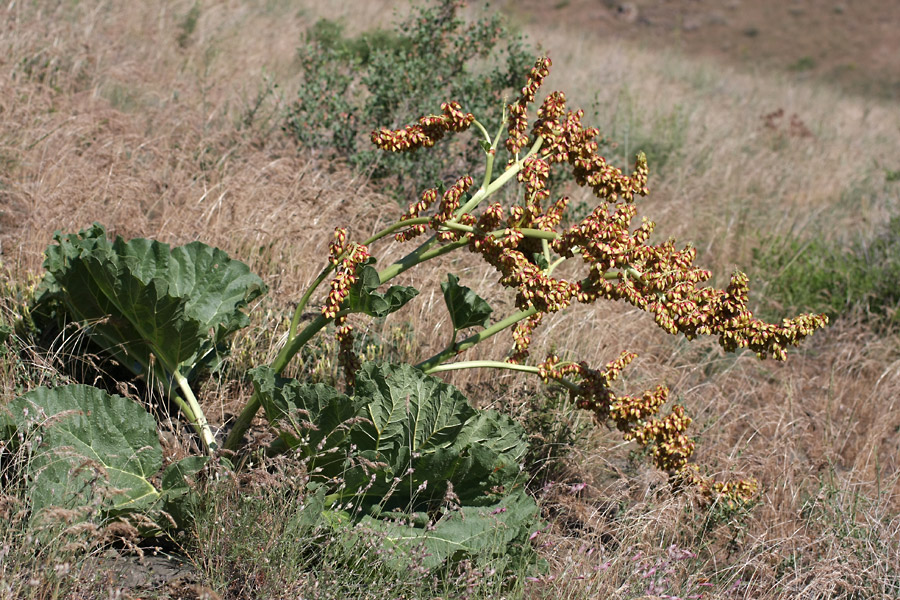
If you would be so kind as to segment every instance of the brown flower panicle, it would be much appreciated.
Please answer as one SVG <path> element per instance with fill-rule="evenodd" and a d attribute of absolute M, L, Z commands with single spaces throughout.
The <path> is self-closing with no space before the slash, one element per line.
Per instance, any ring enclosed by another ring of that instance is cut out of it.
<path fill-rule="evenodd" d="M 351 243 L 337 264 L 334 277 L 330 283 L 330 291 L 327 299 L 322 309 L 323 316 L 329 319 L 335 318 L 348 294 L 351 286 L 357 281 L 356 269 L 358 265 L 367 261 L 370 256 L 368 249 L 365 245 Z"/>
<path fill-rule="evenodd" d="M 411 204 L 405 213 L 400 218 L 400 222 L 405 221 L 419 217 L 421 213 L 429 209 L 438 198 L 438 190 L 435 188 L 431 188 L 424 191 L 420 200 Z M 422 224 L 417 224 L 402 230 L 395 234 L 395 239 L 399 242 L 404 242 L 414 238 L 425 233 L 427 227 Z"/>
<path fill-rule="evenodd" d="M 329 261 L 332 265 L 336 266 L 345 250 L 348 237 L 348 232 L 346 228 L 337 227 L 334 231 L 334 239 L 329 247 Z"/>
<path fill-rule="evenodd" d="M 419 118 L 418 123 L 411 125 L 399 130 L 393 130 L 385 128 L 372 132 L 371 137 L 372 143 L 382 150 L 398 152 L 414 151 L 423 147 L 431 147 L 448 132 L 460 132 L 466 130 L 474 121 L 474 115 L 463 112 L 461 106 L 456 102 L 448 102 L 441 105 L 443 115 L 430 115 Z"/>
<path fill-rule="evenodd" d="M 527 111 L 527 105 L 534 102 L 536 94 L 541 86 L 545 77 L 549 74 L 549 69 L 552 63 L 548 57 L 539 58 L 529 73 L 526 84 L 521 90 L 519 98 L 513 103 L 508 106 L 508 138 L 506 144 L 508 151 L 513 155 L 518 154 L 528 143 L 528 138 L 526 134 L 528 126 Z"/>
<path fill-rule="evenodd" d="M 599 155 L 598 129 L 583 126 L 583 110 L 568 111 L 564 93 L 554 91 L 542 103 L 530 135 L 543 141 L 538 152 L 521 161 L 516 177 L 525 190 L 523 202 L 507 208 L 496 202 L 483 208 L 480 215 L 456 215 L 463 195 L 472 185 L 471 177 L 462 177 L 442 195 L 439 207 L 428 223 L 439 241 L 468 241 L 466 246 L 498 271 L 500 284 L 514 290 L 516 308 L 534 313 L 515 327 L 509 363 L 520 363 L 527 358 L 532 334 L 545 314 L 565 309 L 574 301 L 590 303 L 600 299 L 623 300 L 653 315 L 658 326 L 672 334 L 716 336 L 726 352 L 746 348 L 765 358 L 786 359 L 786 350 L 828 323 L 824 315 L 803 315 L 774 324 L 755 319 L 748 307 L 748 278 L 737 271 L 724 291 L 707 285 L 712 273 L 694 265 L 697 252 L 691 245 L 679 249 L 671 239 L 657 244 L 649 243 L 655 224 L 645 218 L 632 229 L 637 212 L 633 199 L 647 194 L 648 167 L 645 154 L 638 154 L 632 174 L 626 175 Z M 581 363 L 564 363 L 552 355 L 537 367 L 542 380 L 560 380 L 571 389 L 578 407 L 593 412 L 599 421 L 612 423 L 629 439 L 649 449 L 657 465 L 677 481 L 697 486 L 706 492 L 735 498 L 750 497 L 756 490 L 754 482 L 714 483 L 705 478 L 688 461 L 695 445 L 685 432 L 691 421 L 682 406 L 674 405 L 664 417 L 658 415 L 668 400 L 668 389 L 662 386 L 636 397 L 615 395 L 609 385 L 635 356 L 627 352 L 598 372 Z M 399 131 L 381 130 L 372 134 L 373 141 L 385 150 L 398 151 L 433 145 L 447 131 L 461 131 L 475 119 L 452 103 L 442 105 L 443 115 L 424 117 L 416 124 Z M 558 230 L 569 199 L 563 196 L 548 207 L 550 173 L 555 165 L 568 165 L 578 185 L 587 187 L 603 202 L 579 222 Z M 552 64 L 547 57 L 536 62 L 518 99 L 509 106 L 507 149 L 515 156 L 529 143 L 526 105 L 532 103 Z M 582 278 L 570 280 L 554 277 L 544 259 L 545 246 L 559 257 L 581 259 Z M 409 208 L 401 220 L 418 218 L 438 201 L 438 190 L 429 189 Z M 338 307 L 343 282 L 353 276 L 353 268 L 343 266 L 332 286 Z M 397 240 L 406 241 L 426 231 L 425 224 L 416 224 L 396 234 Z M 452 220 L 470 227 L 471 231 L 446 226 Z M 332 252 L 345 251 L 343 237 Z"/>
<path fill-rule="evenodd" d="M 454 217 L 454 213 L 460 208 L 460 200 L 463 196 L 473 184 L 473 179 L 467 175 L 460 178 L 449 188 L 445 192 L 442 197 L 438 212 L 431 218 L 430 225 L 437 233 L 437 238 L 442 241 L 448 241 L 456 239 L 461 236 L 459 232 L 451 230 L 441 230 L 441 225 Z"/>
<path fill-rule="evenodd" d="M 531 341 L 531 335 L 536 327 L 541 323 L 543 317 L 543 313 L 537 313 L 526 319 L 519 322 L 513 330 L 514 347 L 512 354 L 505 360 L 512 364 L 521 364 L 529 356 L 529 348 Z"/>

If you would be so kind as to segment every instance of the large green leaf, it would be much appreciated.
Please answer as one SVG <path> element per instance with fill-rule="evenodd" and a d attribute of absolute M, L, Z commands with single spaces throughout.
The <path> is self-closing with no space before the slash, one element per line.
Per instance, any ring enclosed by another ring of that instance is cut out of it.
<path fill-rule="evenodd" d="M 366 363 L 357 375 L 356 394 L 366 399 L 365 420 L 350 436 L 361 455 L 371 460 L 387 463 L 390 467 L 370 487 L 370 494 L 386 493 L 389 488 L 396 487 L 397 503 L 426 501 L 443 498 L 450 484 L 460 501 L 466 504 L 483 504 L 492 502 L 515 485 L 527 447 L 524 430 L 514 421 L 492 410 L 474 410 L 462 394 L 452 386 L 409 365 L 399 365 Z M 357 467 L 347 473 L 348 480 L 365 473 L 365 469 Z M 397 487 L 394 478 L 409 481 Z"/>
<path fill-rule="evenodd" d="M 415 515 L 408 519 L 397 513 L 385 513 L 377 518 L 367 515 L 360 519 L 358 529 L 349 538 L 350 543 L 358 543 L 360 534 L 374 532 L 379 535 L 380 543 L 396 551 L 383 553 L 388 567 L 400 571 L 419 565 L 430 569 L 442 566 L 445 562 L 478 557 L 500 557 L 511 558 L 528 552 L 528 538 L 532 529 L 537 527 L 538 509 L 533 500 L 521 489 L 491 505 L 482 507 L 463 507 L 458 510 L 447 510 L 434 522 L 419 522 Z M 416 551 L 416 547 L 424 547 L 425 552 Z"/>
<path fill-rule="evenodd" d="M 356 376 L 355 395 L 351 398 L 324 384 L 312 385 L 278 377 L 268 368 L 255 369 L 252 373 L 255 387 L 268 418 L 288 447 L 298 449 L 322 478 L 339 477 L 347 484 L 340 493 L 364 504 L 377 503 L 393 507 L 426 506 L 443 499 L 450 489 L 463 504 L 489 505 L 518 485 L 521 463 L 527 448 L 523 428 L 510 419 L 492 410 L 475 410 L 461 393 L 452 386 L 409 365 L 365 363 Z"/>
<path fill-rule="evenodd" d="M 382 293 L 376 290 L 381 284 L 377 270 L 369 264 L 359 265 L 357 273 L 357 280 L 351 288 L 348 297 L 348 307 L 354 312 L 360 312 L 377 318 L 384 317 L 398 310 L 419 293 L 415 288 L 407 286 L 392 286 L 386 291 Z"/>
<path fill-rule="evenodd" d="M 57 244 L 47 247 L 44 266 L 48 271 L 37 309 L 55 306 L 69 318 L 87 325 L 92 338 L 134 373 L 158 375 L 165 384 L 175 368 L 188 375 L 214 360 L 226 335 L 248 324 L 240 309 L 265 291 L 263 283 L 245 264 L 229 258 L 224 252 L 198 242 L 172 249 L 167 244 L 140 238 L 126 242 L 120 238 L 110 243 L 103 226 L 96 224 L 78 234 L 56 235 Z"/>
<path fill-rule="evenodd" d="M 35 514 L 48 507 L 57 506 L 72 508 L 98 502 L 107 516 L 136 512 L 154 513 L 163 506 L 173 511 L 190 490 L 184 477 L 192 477 L 205 463 L 205 457 L 190 457 L 170 466 L 164 471 L 159 489 L 151 481 L 161 469 L 163 460 L 155 419 L 135 401 L 86 385 L 68 385 L 55 388 L 38 388 L 12 401 L 5 409 L 6 433 L 34 444 L 28 468 L 32 508 Z"/>
<path fill-rule="evenodd" d="M 344 528 L 354 521 L 383 535 L 389 544 L 399 546 L 426 545 L 429 567 L 470 555 L 486 553 L 505 554 L 511 545 L 527 548 L 526 531 L 533 524 L 537 509 L 533 500 L 523 491 L 520 466 L 527 448 L 523 427 L 495 411 L 474 409 L 456 388 L 409 365 L 367 363 L 357 372 L 354 397 L 349 397 L 323 384 L 311 385 L 277 377 L 269 367 L 252 370 L 255 389 L 271 423 L 285 442 L 305 456 L 313 481 L 328 484 L 332 492 L 324 506 L 353 504 L 362 512 L 326 511 L 326 521 L 336 528 Z M 407 525 L 391 524 L 401 516 L 395 510 L 415 512 Z M 447 510 L 448 501 L 460 505 L 459 511 Z M 360 541 L 351 534 L 349 544 Z"/>
<path fill-rule="evenodd" d="M 452 273 L 448 275 L 448 281 L 440 284 L 453 326 L 457 331 L 473 326 L 487 327 L 493 310 L 488 303 L 468 287 L 459 285 L 457 277 Z"/>
<path fill-rule="evenodd" d="M 171 464 L 163 470 L 161 477 L 161 509 L 179 525 L 184 525 L 193 521 L 194 509 L 199 498 L 193 483 L 200 470 L 207 464 L 208 456 L 188 456 Z M 163 519 L 158 520 L 164 523 Z"/>
<path fill-rule="evenodd" d="M 305 384 L 293 379 L 281 378 L 270 367 L 264 366 L 250 371 L 251 378 L 268 420 L 278 431 L 281 438 L 289 448 L 297 449 L 304 458 L 314 458 L 320 468 L 326 462 L 324 458 L 329 452 L 343 447 L 351 426 L 360 409 L 359 402 L 324 384 Z"/>

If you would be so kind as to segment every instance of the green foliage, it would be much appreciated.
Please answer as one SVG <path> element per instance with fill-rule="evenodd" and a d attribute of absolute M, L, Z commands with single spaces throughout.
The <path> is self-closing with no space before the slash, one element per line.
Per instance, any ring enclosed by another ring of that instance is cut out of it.
<path fill-rule="evenodd" d="M 398 310 L 419 293 L 417 289 L 407 286 L 392 286 L 383 293 L 376 291 L 381 283 L 377 270 L 369 264 L 359 266 L 357 277 L 358 281 L 351 287 L 348 299 L 348 308 L 352 311 L 379 318 L 384 317 Z"/>
<path fill-rule="evenodd" d="M 447 282 L 442 282 L 441 287 L 446 305 L 455 331 L 477 326 L 487 327 L 493 310 L 488 303 L 476 294 L 469 287 L 459 285 L 459 278 L 450 272 Z"/>
<path fill-rule="evenodd" d="M 848 248 L 817 238 L 812 238 L 804 242 L 776 237 L 766 239 L 754 253 L 754 260 L 761 272 L 759 276 L 769 282 L 762 295 L 765 308 L 774 315 L 789 309 L 809 310 L 824 313 L 832 317 L 857 313 L 879 326 L 889 326 L 895 323 L 900 302 L 900 249 L 900 218 L 894 217 L 879 235 L 869 242 L 856 242 Z"/>
<path fill-rule="evenodd" d="M 457 389 L 408 365 L 365 363 L 357 375 L 356 394 L 351 398 L 328 386 L 278 378 L 270 368 L 254 369 L 252 376 L 266 414 L 287 447 L 294 448 L 306 462 L 313 480 L 333 485 L 331 501 L 353 507 L 354 512 L 336 512 L 329 518 L 337 526 L 348 526 L 354 522 L 383 535 L 386 542 L 403 550 L 397 557 L 408 556 L 412 547 L 423 543 L 428 552 L 426 566 L 435 568 L 447 560 L 458 560 L 485 552 L 520 555 L 527 547 L 526 539 L 538 511 L 534 502 L 521 488 L 520 471 L 526 448 L 522 427 L 495 411 L 474 409 Z M 392 568 L 403 568 L 403 563 L 392 564 Z"/>
<path fill-rule="evenodd" d="M 199 433 L 206 448 L 212 452 L 215 442 L 201 409 L 188 385 L 202 370 L 215 365 L 226 348 L 224 342 L 232 333 L 248 324 L 248 318 L 240 309 L 265 291 L 264 283 L 243 263 L 231 259 L 222 251 L 198 242 L 172 249 L 167 244 L 141 238 L 125 242 L 121 237 L 110 243 L 102 226 L 96 224 L 78 234 L 56 235 L 57 244 L 47 247 L 45 265 L 47 271 L 33 312 L 48 321 L 79 323 L 94 343 L 135 375 L 142 376 L 171 397 Z M 179 393 L 171 392 L 177 384 Z"/>
<path fill-rule="evenodd" d="M 378 519 L 366 514 L 358 523 L 363 531 L 380 533 L 382 542 L 386 548 L 395 550 L 388 555 L 387 567 L 397 571 L 405 571 L 417 564 L 429 569 L 438 568 L 450 561 L 455 562 L 466 559 L 496 556 L 510 560 L 519 559 L 534 560 L 526 539 L 535 527 L 538 510 L 533 499 L 520 488 L 492 505 L 484 507 L 465 506 L 453 511 L 446 511 L 437 521 L 430 521 L 428 514 L 423 514 L 417 524 L 416 516 L 393 512 L 380 514 Z M 415 548 L 422 548 L 425 552 L 421 557 L 414 555 Z"/>
<path fill-rule="evenodd" d="M 179 30 L 177 40 L 179 47 L 184 48 L 190 45 L 192 35 L 195 30 L 199 20 L 201 12 L 200 4 L 196 1 L 177 26 Z"/>
<path fill-rule="evenodd" d="M 710 496 L 721 487 L 686 465 L 695 443 L 684 433 L 691 421 L 680 404 L 658 419 L 669 393 L 662 385 L 637 397 L 616 397 L 608 385 L 635 356 L 628 351 L 601 370 L 551 354 L 540 364 L 524 364 L 531 336 L 545 315 L 603 298 L 624 300 L 655 315 L 657 324 L 671 334 L 715 335 L 728 352 L 743 346 L 778 359 L 827 320 L 807 314 L 775 326 L 752 318 L 746 309 L 747 277 L 735 272 L 727 290 L 696 286 L 710 276 L 694 265 L 692 248 L 677 250 L 673 241 L 651 246 L 652 223 L 632 229 L 635 196 L 647 194 L 647 157 L 639 152 L 630 177 L 596 154 L 595 131 L 581 123 L 581 112 L 567 111 L 560 93 L 545 103 L 529 142 L 526 110 L 551 63 L 539 58 L 506 125 L 517 155 L 494 173 L 503 127 L 495 138 L 470 146 L 484 161 L 485 184 L 462 199 L 473 180 L 463 177 L 444 193 L 428 193 L 401 218 L 363 240 L 350 242 L 346 228 L 336 228 L 326 265 L 298 301 L 272 363 L 241 372 L 255 389 L 233 422 L 222 449 L 242 468 L 259 456 L 290 457 L 303 472 L 299 495 L 305 507 L 292 532 L 302 538 L 326 536 L 346 546 L 346 555 L 358 552 L 366 535 L 377 537 L 390 555 L 377 568 L 396 573 L 414 570 L 451 572 L 465 562 L 486 557 L 505 573 L 535 561 L 528 537 L 536 522 L 538 507 L 524 489 L 528 446 L 524 427 L 494 410 L 476 410 L 458 390 L 430 374 L 466 368 L 509 369 L 560 383 L 569 393 L 569 403 L 548 399 L 541 409 L 561 413 L 584 407 L 637 442 L 677 484 L 697 485 Z M 216 364 L 228 336 L 249 322 L 241 309 L 264 292 L 262 281 L 223 252 L 196 242 L 178 249 L 147 239 L 108 241 L 102 225 L 75 234 L 59 235 L 47 251 L 46 274 L 34 312 L 41 322 L 72 320 L 114 359 L 167 393 L 197 431 L 210 457 L 217 457 L 218 444 L 187 379 Z M 302 141 L 317 142 L 325 130 L 335 134 L 322 145 L 366 164 L 378 164 L 421 185 L 421 167 L 443 180 L 447 169 L 470 169 L 454 138 L 432 149 L 424 163 L 412 151 L 472 125 L 486 138 L 484 124 L 455 110 L 400 131 L 381 129 L 373 141 L 388 152 L 404 148 L 411 153 L 375 163 L 355 146 L 369 129 L 414 121 L 408 110 L 452 97 L 490 119 L 501 106 L 499 91 L 524 69 L 510 49 L 506 72 L 488 58 L 502 29 L 496 19 L 468 25 L 456 17 L 457 2 L 445 0 L 435 9 L 422 9 L 383 45 L 372 37 L 346 41 L 340 29 L 322 22 L 313 30 L 303 63 L 307 78 L 289 122 Z M 0 431 L 9 439 L 34 438 L 22 418 L 41 409 L 40 440 L 30 464 L 35 506 L 92 502 L 81 492 L 99 482 L 112 499 L 104 506 L 107 513 L 163 510 L 182 522 L 190 521 L 191 490 L 186 481 L 204 465 L 204 458 L 190 457 L 163 470 L 154 419 L 134 402 L 82 387 L 37 391 L 14 404 Z M 419 293 L 412 286 L 387 286 L 394 278 L 417 265 L 464 248 L 476 252 L 500 273 L 500 284 L 516 294 L 510 313 L 492 323 L 493 309 L 451 273 L 441 287 L 453 327 L 453 342 L 416 365 L 360 362 L 351 313 L 381 319 L 397 311 Z M 560 166 L 614 208 L 594 211 L 577 226 L 558 230 L 566 203 L 542 206 L 552 166 Z M 349 396 L 326 384 L 282 376 L 296 356 L 322 362 L 307 371 L 328 378 L 331 368 L 320 368 L 334 348 L 354 390 Z M 577 421 L 533 419 L 531 430 L 546 433 L 547 448 L 532 444 L 533 461 L 563 455 L 551 446 L 578 436 Z M 459 354 L 513 326 L 514 360 L 458 360 Z M 378 271 L 369 247 L 387 237 L 408 241 L 432 228 L 433 234 L 404 256 Z M 266 447 L 247 452 L 245 436 L 261 406 L 277 438 Z M 525 205 L 509 207 L 485 201 L 516 180 L 526 184 Z M 553 273 L 570 258 L 582 262 L 583 280 L 566 280 Z M 720 488 L 737 497 L 756 494 L 756 482 L 739 482 Z M 306 312 L 319 286 L 330 283 L 323 307 Z M 333 326 L 338 342 L 332 346 L 314 337 Z M 682 144 L 676 134 L 661 154 L 675 155 Z M 478 329 L 459 342 L 459 330 Z"/>
<path fill-rule="evenodd" d="M 93 341 L 136 375 L 155 377 L 167 387 L 171 376 L 177 370 L 190 379 L 201 369 L 214 364 L 225 348 L 224 342 L 231 333 L 247 325 L 249 319 L 240 309 L 265 291 L 264 283 L 243 263 L 231 259 L 221 250 L 196 242 L 172 249 L 166 244 L 139 237 L 126 243 L 121 237 L 110 243 L 102 225 L 96 224 L 78 234 L 56 235 L 57 244 L 47 247 L 45 265 L 47 273 L 41 287 L 34 312 L 80 323 L 85 326 Z"/>
<path fill-rule="evenodd" d="M 135 401 L 85 385 L 68 385 L 55 388 L 38 388 L 11 402 L 0 415 L 0 435 L 5 441 L 33 445 L 28 466 L 29 495 L 33 514 L 52 506 L 73 508 L 98 503 L 106 516 L 117 516 L 137 512 L 151 515 L 163 510 L 184 524 L 190 514 L 187 500 L 191 492 L 187 481 L 205 465 L 205 457 L 192 456 L 171 464 L 162 472 L 160 484 L 153 483 L 164 465 L 155 419 Z M 165 520 L 159 519 L 160 526 L 164 528 Z"/>
<path fill-rule="evenodd" d="M 460 392 L 451 386 L 408 365 L 365 363 L 358 373 L 354 397 L 349 397 L 323 384 L 305 384 L 289 379 L 277 378 L 271 369 L 261 367 L 251 373 L 268 419 L 273 424 L 288 447 L 296 448 L 323 480 L 341 477 L 345 484 L 342 496 L 356 499 L 365 506 L 406 507 L 440 503 L 450 491 L 464 504 L 485 505 L 495 502 L 503 491 L 516 487 L 526 444 L 521 426 L 495 411 L 474 409 Z"/>
<path fill-rule="evenodd" d="M 382 127 L 400 127 L 417 119 L 423 106 L 437 112 L 441 103 L 452 99 L 487 122 L 498 122 L 505 93 L 519 86 L 532 61 L 520 40 L 512 39 L 497 14 L 468 24 L 458 14 L 458 0 L 440 0 L 436 6 L 418 8 L 392 32 L 372 31 L 353 38 L 346 37 L 340 24 L 330 21 L 319 21 L 307 32 L 306 43 L 299 51 L 301 83 L 297 99 L 288 112 L 284 128 L 305 147 L 328 150 L 359 168 L 372 169 L 375 179 L 398 178 L 401 192 L 417 192 L 424 172 L 442 180 L 455 170 L 475 175 L 484 160 L 479 148 L 470 144 L 443 144 L 425 153 L 385 155 L 370 147 L 369 132 Z"/>
<path fill-rule="evenodd" d="M 506 505 L 509 510 L 492 515 L 493 508 L 464 509 L 444 527 L 464 525 L 461 517 L 491 520 L 495 533 L 490 544 L 486 538 L 468 540 L 457 536 L 469 551 L 480 541 L 485 548 L 469 558 L 432 568 L 447 551 L 434 555 L 430 549 L 442 543 L 438 536 L 428 542 L 417 538 L 423 531 L 401 523 L 403 516 L 395 513 L 392 523 L 366 516 L 355 522 L 345 513 L 334 511 L 326 502 L 325 487 L 309 486 L 296 461 L 274 459 L 243 475 L 240 480 L 251 482 L 240 486 L 235 478 L 225 477 L 209 486 L 207 501 L 201 504 L 197 522 L 197 546 L 189 551 L 213 589 L 222 590 L 225 597 L 250 598 L 314 597 L 334 600 L 392 598 L 521 598 L 521 590 L 516 589 L 533 570 L 525 561 L 513 561 L 499 555 L 516 549 L 515 543 L 503 546 L 510 533 L 502 524 L 506 514 L 528 509 L 512 498 Z"/>

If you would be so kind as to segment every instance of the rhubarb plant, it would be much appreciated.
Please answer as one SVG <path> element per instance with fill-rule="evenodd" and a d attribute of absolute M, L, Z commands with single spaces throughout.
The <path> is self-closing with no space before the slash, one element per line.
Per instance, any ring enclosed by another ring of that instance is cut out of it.
<path fill-rule="evenodd" d="M 331 507 L 335 523 L 403 514 L 408 530 L 395 535 L 400 539 L 425 539 L 441 557 L 458 556 L 455 548 L 475 552 L 489 528 L 503 527 L 503 540 L 521 540 L 535 505 L 523 490 L 524 431 L 506 416 L 472 407 L 461 393 L 434 376 L 450 370 L 481 368 L 514 370 L 567 387 L 577 405 L 645 449 L 676 486 L 695 486 L 704 496 L 738 503 L 756 494 L 755 481 L 713 482 L 690 460 L 695 442 L 687 433 L 691 420 L 683 406 L 668 403 L 668 389 L 662 385 L 636 396 L 617 395 L 613 382 L 635 356 L 625 348 L 617 359 L 600 366 L 564 360 L 554 353 L 535 360 L 530 354 L 531 340 L 546 315 L 602 300 L 626 302 L 653 315 L 657 325 L 673 335 L 716 337 L 725 351 L 751 350 L 763 358 L 786 359 L 786 351 L 827 323 L 825 315 L 806 314 L 774 324 L 758 320 L 748 308 L 748 278 L 736 271 L 724 290 L 706 284 L 712 273 L 696 266 L 693 246 L 677 247 L 673 240 L 651 244 L 654 223 L 645 218 L 635 225 L 636 199 L 647 194 L 648 165 L 642 153 L 628 175 L 598 154 L 598 130 L 582 124 L 583 111 L 568 109 L 563 92 L 550 92 L 531 121 L 527 113 L 550 70 L 550 59 L 540 58 L 532 68 L 518 97 L 505 107 L 502 122 L 494 134 L 455 101 L 399 130 L 379 129 L 370 136 L 375 146 L 386 152 L 425 152 L 451 134 L 474 130 L 486 164 L 480 185 L 464 173 L 448 189 L 426 188 L 398 219 L 367 239 L 353 241 L 347 228 L 336 228 L 328 261 L 297 303 L 287 334 L 271 364 L 257 366 L 248 373 L 254 388 L 221 447 L 231 456 L 247 454 L 245 434 L 261 408 L 276 437 L 266 451 L 291 454 L 307 463 L 321 501 Z M 248 323 L 242 309 L 265 290 L 261 281 L 243 264 L 199 243 L 173 249 L 152 240 L 108 241 L 104 229 L 97 225 L 76 235 L 60 235 L 47 252 L 47 276 L 38 303 L 39 311 L 78 323 L 109 355 L 169 395 L 198 433 L 207 455 L 217 456 L 217 444 L 189 383 L 201 370 L 217 361 L 227 336 Z M 452 328 L 444 349 L 411 365 L 362 363 L 354 352 L 352 314 L 380 318 L 400 310 L 418 295 L 416 288 L 390 284 L 395 278 L 429 260 L 458 251 L 473 252 L 498 274 L 499 284 L 513 293 L 515 309 L 502 316 L 451 273 L 441 285 Z M 337 338 L 347 390 L 284 377 L 285 369 L 308 342 L 331 326 Z M 568 197 L 550 198 L 550 177 L 553 170 L 568 170 L 577 184 L 590 189 L 599 202 L 590 215 L 564 225 Z M 510 352 L 493 360 L 465 360 L 464 353 L 479 343 L 505 331 L 511 332 Z M 373 251 L 390 237 L 401 243 L 419 242 L 401 259 L 381 267 Z M 154 498 L 165 492 L 145 484 L 155 462 L 128 480 Z M 501 189 L 519 184 L 522 189 L 511 204 L 497 201 Z M 78 414 L 104 415 L 114 409 L 90 410 L 76 402 L 70 407 Z M 506 165 L 494 164 L 501 143 L 513 158 Z M 316 301 L 317 317 L 305 323 L 301 318 Z M 11 422 L 17 424 L 19 404 L 13 404 Z M 558 273 L 581 272 L 580 278 L 559 277 Z M 581 269 L 559 268 L 572 261 Z"/>

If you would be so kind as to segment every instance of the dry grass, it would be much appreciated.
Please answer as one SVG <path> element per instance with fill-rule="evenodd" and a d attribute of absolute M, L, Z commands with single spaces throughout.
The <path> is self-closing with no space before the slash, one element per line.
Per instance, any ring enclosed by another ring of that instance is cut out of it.
<path fill-rule="evenodd" d="M 124 237 L 149 236 L 178 245 L 198 238 L 245 260 L 272 288 L 252 333 L 239 343 L 258 356 L 279 335 L 285 311 L 319 270 L 334 226 L 350 224 L 355 237 L 364 237 L 396 212 L 394 205 L 345 168 L 299 152 L 280 132 L 277 114 L 294 85 L 291 62 L 301 33 L 321 12 L 320 3 L 299 8 L 286 2 L 204 3 L 192 32 L 185 24 L 193 2 L 154 1 L 121 5 L 104 2 L 11 4 L 2 10 L 0 81 L 0 214 L 2 260 L 18 279 L 36 272 L 54 230 L 73 231 L 99 220 Z M 900 377 L 896 340 L 876 337 L 859 323 L 840 322 L 782 364 L 723 354 L 710 342 L 687 344 L 662 334 L 647 317 L 620 306 L 578 307 L 545 320 L 533 352 L 540 357 L 551 345 L 597 365 L 629 348 L 641 354 L 622 385 L 632 392 L 664 381 L 695 418 L 699 462 L 724 477 L 755 476 L 764 486 L 760 504 L 749 513 L 703 512 L 683 497 L 671 498 L 661 476 L 630 456 L 617 433 L 594 428 L 569 456 L 568 480 L 546 487 L 545 505 L 555 516 L 546 551 L 558 578 L 534 586 L 535 595 L 631 598 L 646 590 L 648 568 L 674 569 L 657 593 L 714 598 L 790 598 L 895 597 L 900 595 Z M 557 66 L 546 85 L 566 91 L 573 105 L 601 107 L 593 120 L 629 149 L 662 136 L 665 167 L 651 178 L 651 195 L 641 211 L 658 222 L 658 235 L 698 240 L 701 262 L 725 277 L 734 265 L 747 265 L 760 234 L 771 232 L 845 240 L 870 234 L 897 210 L 898 193 L 884 183 L 882 157 L 895 153 L 900 120 L 888 105 L 782 81 L 777 75 L 741 73 L 667 54 L 610 44 L 546 26 L 530 34 L 548 50 Z M 437 351 L 448 334 L 436 283 L 451 269 L 499 310 L 511 304 L 494 286 L 495 277 L 468 256 L 441 261 L 409 276 L 424 292 L 406 315 L 416 335 L 418 357 Z M 490 401 L 521 411 L 527 395 L 517 377 L 483 373 L 453 375 L 450 380 Z M 349 2 L 332 9 L 347 15 L 351 29 L 390 18 L 390 4 Z M 762 116 L 780 108 L 803 119 L 813 138 L 765 127 Z M 205 400 L 220 421 L 239 389 L 210 389 Z M 507 350 L 508 339 L 496 339 L 477 352 L 494 358 Z M 258 97 L 266 73 L 282 87 Z M 589 485 L 575 494 L 567 486 L 580 480 Z M 567 413 L 558 418 L 583 421 L 584 415 Z"/>

